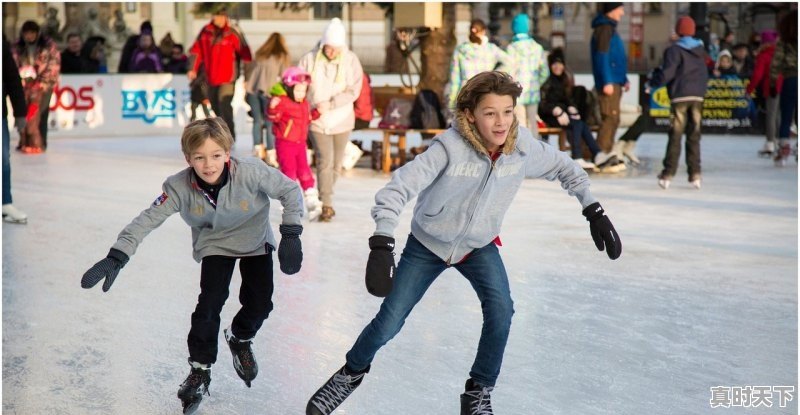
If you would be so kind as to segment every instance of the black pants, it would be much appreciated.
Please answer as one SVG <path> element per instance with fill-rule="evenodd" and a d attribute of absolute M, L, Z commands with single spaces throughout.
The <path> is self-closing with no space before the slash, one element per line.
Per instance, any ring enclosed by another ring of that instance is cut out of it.
<path fill-rule="evenodd" d="M 218 340 L 220 325 L 220 313 L 229 293 L 229 287 L 237 258 L 224 256 L 209 256 L 202 259 L 201 270 L 201 290 L 196 308 L 191 317 L 191 328 L 187 340 L 190 359 L 198 363 L 209 364 L 215 363 L 218 349 Z M 242 281 L 239 297 L 241 308 L 234 318 L 231 327 L 233 335 L 241 339 L 253 338 L 273 308 L 271 299 L 273 292 L 273 265 L 271 251 L 269 254 L 240 258 L 239 265 Z"/>
<path fill-rule="evenodd" d="M 637 141 L 641 135 L 645 132 L 650 123 L 649 117 L 646 108 L 642 113 L 630 127 L 626 131 L 619 139 L 619 141 Z"/>
<path fill-rule="evenodd" d="M 701 173 L 701 159 L 700 142 L 701 138 L 702 102 L 697 101 L 693 102 L 685 102 L 673 103 L 671 107 L 671 125 L 668 134 L 668 140 L 665 157 L 663 161 L 664 168 L 660 177 L 674 177 L 677 171 L 681 150 L 681 142 L 683 134 L 686 133 L 686 162 L 690 180 Z"/>
<path fill-rule="evenodd" d="M 214 111 L 217 116 L 222 118 L 226 123 L 234 139 L 236 138 L 232 103 L 234 92 L 234 83 L 228 83 L 217 86 L 209 86 L 208 91 L 209 100 Z"/>

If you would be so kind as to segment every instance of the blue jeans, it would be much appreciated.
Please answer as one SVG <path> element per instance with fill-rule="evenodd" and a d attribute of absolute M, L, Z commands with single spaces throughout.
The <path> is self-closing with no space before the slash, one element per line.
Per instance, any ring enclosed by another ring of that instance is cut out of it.
<path fill-rule="evenodd" d="M 469 375 L 477 382 L 485 386 L 494 386 L 498 377 L 514 311 L 506 271 L 496 245 L 491 243 L 481 248 L 473 251 L 465 261 L 452 265 L 469 281 L 479 298 L 483 313 L 483 326 L 479 342 L 477 354 Z M 399 261 L 391 293 L 385 298 L 377 315 L 364 329 L 346 356 L 347 366 L 350 370 L 360 371 L 370 365 L 377 351 L 398 333 L 414 306 L 418 303 L 434 280 L 449 266 L 421 244 L 413 235 L 410 235 Z"/>
<path fill-rule="evenodd" d="M 587 124 L 581 120 L 572 120 L 571 118 L 567 132 L 571 145 L 573 159 L 583 158 L 583 148 L 581 143 L 585 142 L 593 157 L 594 156 L 601 151 Z"/>
<path fill-rule="evenodd" d="M 797 76 L 785 78 L 783 82 L 779 100 L 780 110 L 780 115 L 779 138 L 786 139 L 790 138 L 790 131 L 791 125 L 797 111 L 798 87 Z"/>
<path fill-rule="evenodd" d="M 7 118 L 3 117 L 2 124 L 2 176 L 3 174 L 2 183 L 2 203 L 3 205 L 12 203 L 11 188 L 11 180 L 10 176 L 11 172 L 9 147 L 10 149 L 10 135 Z"/>
<path fill-rule="evenodd" d="M 253 145 L 265 144 L 267 149 L 275 149 L 275 138 L 272 132 L 272 123 L 265 116 L 268 103 L 267 96 L 260 94 L 256 94 L 246 93 L 246 100 L 251 109 L 251 113 L 253 118 Z M 266 142 L 263 140 L 265 139 L 264 130 L 266 130 Z"/>

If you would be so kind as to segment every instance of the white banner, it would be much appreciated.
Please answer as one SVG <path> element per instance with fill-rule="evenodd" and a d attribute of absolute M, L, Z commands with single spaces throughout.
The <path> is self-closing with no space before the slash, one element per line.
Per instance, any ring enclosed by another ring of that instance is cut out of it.
<path fill-rule="evenodd" d="M 54 90 L 50 105 L 49 137 L 70 136 L 92 137 L 181 134 L 183 127 L 189 122 L 191 105 L 189 83 L 185 75 L 162 74 L 131 74 L 121 75 L 98 74 L 94 75 L 62 75 L 59 84 Z M 237 135 L 251 133 L 252 121 L 247 115 L 249 108 L 244 100 L 243 79 L 239 77 L 233 101 L 234 119 Z M 203 118 L 202 109 L 198 108 L 199 118 Z"/>

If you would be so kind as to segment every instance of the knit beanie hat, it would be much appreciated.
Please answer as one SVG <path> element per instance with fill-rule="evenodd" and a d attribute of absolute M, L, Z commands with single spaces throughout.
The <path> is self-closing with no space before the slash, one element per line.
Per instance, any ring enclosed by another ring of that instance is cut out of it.
<path fill-rule="evenodd" d="M 559 62 L 563 64 L 565 64 L 565 59 L 563 49 L 559 48 L 554 48 L 550 53 L 547 58 L 548 64 L 548 66 L 552 66 L 554 63 Z"/>
<path fill-rule="evenodd" d="M 339 18 L 333 18 L 325 29 L 321 39 L 321 45 L 327 45 L 335 47 L 342 47 L 346 46 L 346 41 L 345 28 L 342 22 Z"/>
<path fill-rule="evenodd" d="M 525 34 L 529 33 L 530 29 L 529 24 L 529 18 L 527 14 L 522 13 L 514 17 L 512 21 L 511 27 L 514 34 Z"/>
<path fill-rule="evenodd" d="M 614 10 L 619 7 L 623 7 L 623 3 L 619 2 L 603 2 L 605 3 L 600 3 L 601 5 L 601 10 L 602 14 L 606 14 Z"/>
<path fill-rule="evenodd" d="M 695 21 L 691 17 L 687 16 L 683 16 L 678 19 L 675 28 L 676 33 L 680 36 L 694 36 L 696 32 L 696 28 Z"/>
<path fill-rule="evenodd" d="M 760 33 L 761 39 L 761 43 L 764 44 L 774 43 L 777 39 L 778 37 L 778 33 L 774 30 L 765 30 Z"/>

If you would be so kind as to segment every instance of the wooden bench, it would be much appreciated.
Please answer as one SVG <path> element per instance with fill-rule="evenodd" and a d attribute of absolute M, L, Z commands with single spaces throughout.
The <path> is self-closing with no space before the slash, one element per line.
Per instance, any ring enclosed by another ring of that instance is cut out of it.
<path fill-rule="evenodd" d="M 538 131 L 540 136 L 545 135 L 557 135 L 559 139 L 558 146 L 561 151 L 567 151 L 571 149 L 571 145 L 567 139 L 567 130 L 557 127 L 545 127 L 543 128 L 539 128 Z M 597 132 L 600 126 L 594 125 L 589 127 L 592 132 Z"/>

